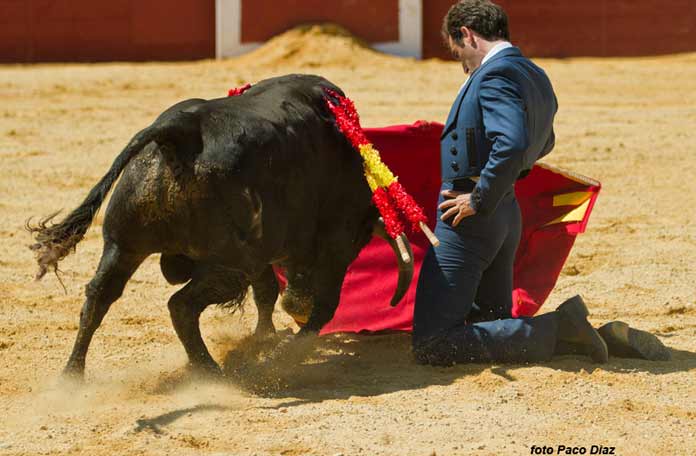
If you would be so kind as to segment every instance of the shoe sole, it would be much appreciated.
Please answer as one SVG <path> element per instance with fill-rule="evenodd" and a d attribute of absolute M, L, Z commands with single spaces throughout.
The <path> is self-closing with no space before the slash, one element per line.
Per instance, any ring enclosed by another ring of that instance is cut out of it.
<path fill-rule="evenodd" d="M 618 321 L 605 324 L 597 330 L 607 344 L 612 355 L 620 357 L 637 358 L 654 361 L 667 361 L 671 359 L 671 354 L 668 348 L 654 335 L 648 332 L 632 328 L 628 324 Z"/>

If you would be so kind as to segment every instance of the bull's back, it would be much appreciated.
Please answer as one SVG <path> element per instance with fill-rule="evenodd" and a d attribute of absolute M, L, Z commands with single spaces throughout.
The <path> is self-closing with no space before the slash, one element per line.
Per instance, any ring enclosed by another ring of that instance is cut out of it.
<path fill-rule="evenodd" d="M 262 81 L 241 95 L 202 102 L 185 108 L 200 117 L 201 151 L 185 151 L 185 155 L 165 151 L 152 143 L 129 163 L 113 195 L 105 216 L 104 233 L 137 250 L 205 256 L 211 251 L 225 249 L 246 234 L 236 235 L 250 222 L 249 205 L 239 197 L 244 190 L 258 197 L 262 204 L 262 249 L 271 257 L 281 256 L 293 245 L 300 250 L 313 243 L 321 230 L 359 220 L 370 207 L 370 192 L 362 175 L 362 162 L 359 154 L 338 131 L 324 101 L 325 89 L 341 91 L 325 79 L 315 76 L 293 75 Z"/>

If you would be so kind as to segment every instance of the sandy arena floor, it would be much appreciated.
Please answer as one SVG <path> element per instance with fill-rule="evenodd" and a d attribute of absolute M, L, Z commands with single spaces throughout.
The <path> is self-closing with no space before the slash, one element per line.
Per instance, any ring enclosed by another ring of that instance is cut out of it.
<path fill-rule="evenodd" d="M 204 314 L 202 329 L 216 359 L 224 361 L 231 378 L 217 383 L 193 381 L 184 372 L 185 356 L 170 323 L 165 301 L 177 289 L 166 284 L 154 256 L 139 269 L 97 333 L 88 356 L 86 387 L 69 389 L 58 378 L 75 337 L 83 293 L 100 257 L 101 239 L 99 218 L 76 252 L 62 263 L 67 295 L 52 274 L 37 284 L 29 234 L 23 231 L 25 219 L 76 206 L 132 136 L 167 106 L 183 98 L 224 96 L 229 87 L 288 72 L 319 73 L 341 86 L 356 102 L 365 126 L 381 126 L 423 119 L 443 121 L 464 75 L 457 64 L 434 60 L 421 62 L 373 54 L 348 38 L 315 32 L 287 34 L 251 55 L 234 60 L 185 63 L 0 66 L 0 304 L 0 454 L 173 455 L 369 455 L 530 454 L 531 445 L 553 445 L 614 446 L 618 455 L 696 455 L 696 236 L 696 54 L 653 58 L 539 60 L 554 82 L 561 107 L 556 122 L 557 148 L 546 161 L 601 180 L 604 186 L 586 234 L 579 238 L 546 309 L 575 293 L 584 294 L 597 324 L 618 318 L 656 333 L 672 348 L 673 361 L 655 362 L 615 359 L 598 367 L 581 358 L 563 357 L 543 365 L 472 365 L 443 368 L 418 367 L 410 357 L 408 335 L 327 337 L 298 343 L 289 359 L 271 369 L 254 365 L 254 342 L 248 339 L 255 322 L 254 307 L 233 316 L 213 307 Z M 275 317 L 279 329 L 294 327 L 280 310 Z"/>

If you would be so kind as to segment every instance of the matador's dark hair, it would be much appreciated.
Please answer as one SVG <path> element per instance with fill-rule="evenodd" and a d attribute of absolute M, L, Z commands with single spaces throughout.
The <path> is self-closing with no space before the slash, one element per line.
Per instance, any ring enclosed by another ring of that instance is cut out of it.
<path fill-rule="evenodd" d="M 443 21 L 442 30 L 442 34 L 445 41 L 449 35 L 454 40 L 458 42 L 462 39 L 461 27 L 463 26 L 471 29 L 486 39 L 492 41 L 498 39 L 510 40 L 510 36 L 508 24 L 508 17 L 503 8 L 489 0 L 460 0 L 449 9 Z"/>

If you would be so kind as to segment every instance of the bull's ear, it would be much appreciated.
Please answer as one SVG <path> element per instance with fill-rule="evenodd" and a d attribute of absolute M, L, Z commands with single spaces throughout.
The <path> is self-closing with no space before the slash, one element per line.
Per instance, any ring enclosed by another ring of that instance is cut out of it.
<path fill-rule="evenodd" d="M 157 122 L 152 126 L 153 130 L 153 140 L 162 148 L 166 150 L 175 152 L 175 154 L 185 160 L 199 154 L 202 150 L 203 145 L 199 114 L 181 111 L 169 118 Z"/>

